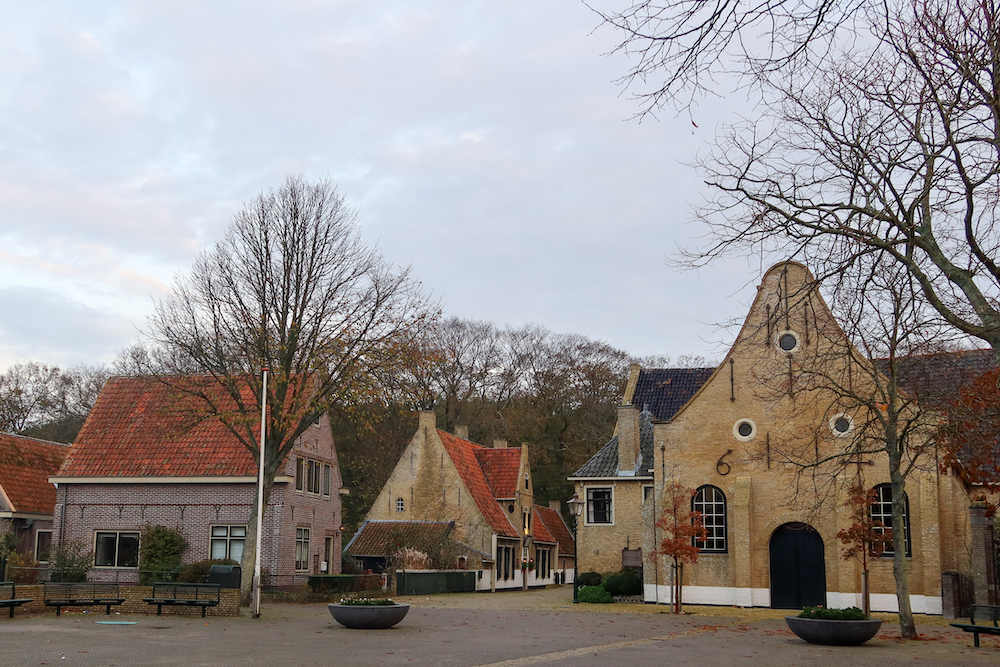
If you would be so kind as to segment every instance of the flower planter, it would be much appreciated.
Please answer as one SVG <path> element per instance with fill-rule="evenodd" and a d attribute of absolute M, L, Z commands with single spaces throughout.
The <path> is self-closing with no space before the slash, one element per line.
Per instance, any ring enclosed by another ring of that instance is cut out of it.
<path fill-rule="evenodd" d="M 859 645 L 871 639 L 878 631 L 882 622 L 880 619 L 853 620 L 838 620 L 803 618 L 796 616 L 786 616 L 785 619 L 788 626 L 797 636 L 809 643 L 827 645 Z"/>
<path fill-rule="evenodd" d="M 344 627 L 355 629 L 386 629 L 398 624 L 406 615 L 409 609 L 410 604 L 374 605 L 346 605 L 335 603 L 330 603 L 328 608 L 333 618 Z"/>

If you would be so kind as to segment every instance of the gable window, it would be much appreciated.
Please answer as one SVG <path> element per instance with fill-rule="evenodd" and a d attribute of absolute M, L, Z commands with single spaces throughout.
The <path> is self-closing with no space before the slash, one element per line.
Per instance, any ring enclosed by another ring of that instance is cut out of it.
<path fill-rule="evenodd" d="M 323 464 L 323 495 L 327 496 L 331 496 L 331 476 L 332 470 L 330 464 Z"/>
<path fill-rule="evenodd" d="M 94 562 L 96 567 L 113 567 L 134 568 L 138 566 L 139 532 L 109 531 L 100 531 L 95 534 Z"/>
<path fill-rule="evenodd" d="M 296 458 L 296 467 L 295 486 L 296 490 L 304 490 L 305 478 L 305 460 L 301 458 Z"/>
<path fill-rule="evenodd" d="M 216 525 L 211 527 L 210 554 L 211 559 L 230 559 L 240 562 L 242 557 L 246 534 L 246 525 Z"/>
<path fill-rule="evenodd" d="M 723 553 L 727 551 L 727 526 L 726 499 L 722 490 L 713 486 L 707 485 L 699 488 L 692 499 L 692 512 L 700 512 L 706 535 L 704 539 L 693 539 L 693 544 L 705 552 Z"/>
<path fill-rule="evenodd" d="M 52 530 L 40 530 L 36 533 L 35 548 L 35 559 L 40 563 L 48 563 L 51 546 Z"/>
<path fill-rule="evenodd" d="M 405 511 L 405 500 L 401 497 L 396 498 L 396 511 L 401 512 Z"/>
<path fill-rule="evenodd" d="M 612 488 L 608 487 L 602 488 L 587 488 L 587 524 L 613 524 L 613 505 Z"/>
<path fill-rule="evenodd" d="M 873 527 L 874 530 L 884 535 L 892 528 L 892 491 L 891 484 L 886 483 L 875 486 L 875 500 L 870 507 L 870 516 L 873 521 L 881 522 L 883 527 Z M 905 555 L 909 558 L 912 554 L 910 535 L 909 508 L 908 499 L 904 493 L 903 535 L 905 546 Z M 894 555 L 894 545 L 889 541 L 882 554 L 890 557 Z"/>
<path fill-rule="evenodd" d="M 310 529 L 306 528 L 296 528 L 296 535 L 295 558 L 295 571 L 307 571 L 309 566 L 309 543 Z"/>
<path fill-rule="evenodd" d="M 295 489 L 316 495 L 330 495 L 330 477 L 331 473 L 330 466 L 321 462 L 300 457 L 296 459 L 296 474 Z"/>

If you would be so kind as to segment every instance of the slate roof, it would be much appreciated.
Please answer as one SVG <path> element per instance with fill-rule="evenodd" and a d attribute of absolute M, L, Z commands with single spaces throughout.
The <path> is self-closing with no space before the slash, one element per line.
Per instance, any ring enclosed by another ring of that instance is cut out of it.
<path fill-rule="evenodd" d="M 256 476 L 257 470 L 250 453 L 218 418 L 206 417 L 200 399 L 183 395 L 179 390 L 153 378 L 131 378 L 117 377 L 107 382 L 58 473 L 60 477 L 208 476 Z M 224 408 L 231 403 L 219 385 L 205 387 Z M 203 378 L 191 378 L 192 384 L 205 382 Z M 249 394 L 246 402 L 254 403 Z"/>
<path fill-rule="evenodd" d="M 514 499 L 519 482 L 518 475 L 520 468 L 521 448 L 503 448 L 499 449 L 482 447 L 474 448 L 475 455 L 491 489 L 494 499 Z"/>
<path fill-rule="evenodd" d="M 586 463 L 570 477 L 577 477 L 606 478 L 618 476 L 618 451 L 619 439 L 617 434 L 605 445 Z M 652 476 L 653 454 L 653 442 L 654 436 L 652 422 L 653 416 L 649 410 L 644 410 L 640 415 L 640 457 L 637 463 L 636 474 L 640 476 Z"/>
<path fill-rule="evenodd" d="M 559 512 L 550 508 L 535 505 L 535 533 L 538 534 L 538 527 L 543 524 L 547 532 L 553 539 L 541 541 L 558 542 L 558 552 L 562 554 L 574 554 L 574 542 L 571 532 Z"/>
<path fill-rule="evenodd" d="M 70 449 L 68 445 L 0 432 L 0 510 L 20 513 L 52 515 L 56 499 L 56 489 L 47 479 L 58 471 Z"/>
<path fill-rule="evenodd" d="M 478 458 L 479 453 L 488 449 L 438 429 L 439 436 L 481 514 L 497 536 L 519 538 L 519 534 L 498 504 Z M 519 462 L 521 448 L 510 448 L 509 452 L 515 452 Z M 507 459 L 498 459 L 508 464 Z M 490 450 L 500 452 L 506 450 Z"/>
<path fill-rule="evenodd" d="M 995 359 L 992 349 L 978 349 L 913 356 L 901 359 L 896 363 L 902 386 L 919 398 L 931 403 L 946 402 L 955 398 L 959 389 L 979 377 L 997 368 Z M 885 373 L 888 369 L 888 360 L 879 359 L 874 362 Z"/>
<path fill-rule="evenodd" d="M 709 379 L 715 368 L 694 368 L 688 369 L 670 368 L 668 369 L 640 369 L 636 387 L 629 403 L 643 410 L 650 410 L 653 420 L 669 420 L 698 390 Z"/>
<path fill-rule="evenodd" d="M 436 542 L 446 539 L 454 527 L 455 522 L 366 520 L 343 551 L 354 556 L 387 556 L 395 552 L 403 545 Z"/>

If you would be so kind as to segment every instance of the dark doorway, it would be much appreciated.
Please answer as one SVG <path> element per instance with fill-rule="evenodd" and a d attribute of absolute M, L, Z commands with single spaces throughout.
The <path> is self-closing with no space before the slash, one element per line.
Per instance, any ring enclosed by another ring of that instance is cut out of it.
<path fill-rule="evenodd" d="M 771 607 L 779 609 L 801 609 L 807 606 L 826 605 L 824 546 L 823 541 L 817 531 L 807 524 L 797 522 L 784 524 L 776 529 L 771 537 L 769 546 L 771 591 Z"/>

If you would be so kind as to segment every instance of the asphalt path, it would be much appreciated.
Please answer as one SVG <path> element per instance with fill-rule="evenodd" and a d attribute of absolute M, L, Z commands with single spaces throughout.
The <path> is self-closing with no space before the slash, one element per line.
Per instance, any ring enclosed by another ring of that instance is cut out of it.
<path fill-rule="evenodd" d="M 250 665 L 436 665 L 510 667 L 541 665 L 584 667 L 628 667 L 680 665 L 886 666 L 923 664 L 946 665 L 1000 665 L 1000 637 L 983 637 L 981 649 L 972 647 L 972 636 L 951 628 L 938 617 L 918 618 L 919 641 L 900 642 L 898 628 L 888 621 L 875 639 L 860 647 L 826 647 L 809 645 L 789 633 L 779 611 L 726 608 L 687 608 L 690 613 L 678 617 L 655 605 L 572 605 L 570 587 L 540 591 L 399 598 L 412 606 L 402 623 L 389 630 L 347 630 L 334 622 L 324 605 L 267 604 L 261 617 L 205 618 L 164 610 L 164 616 L 66 612 L 60 617 L 45 615 L 0 618 L 0 666 L 55 665 L 61 667 L 164 665 L 239 667 Z"/>

